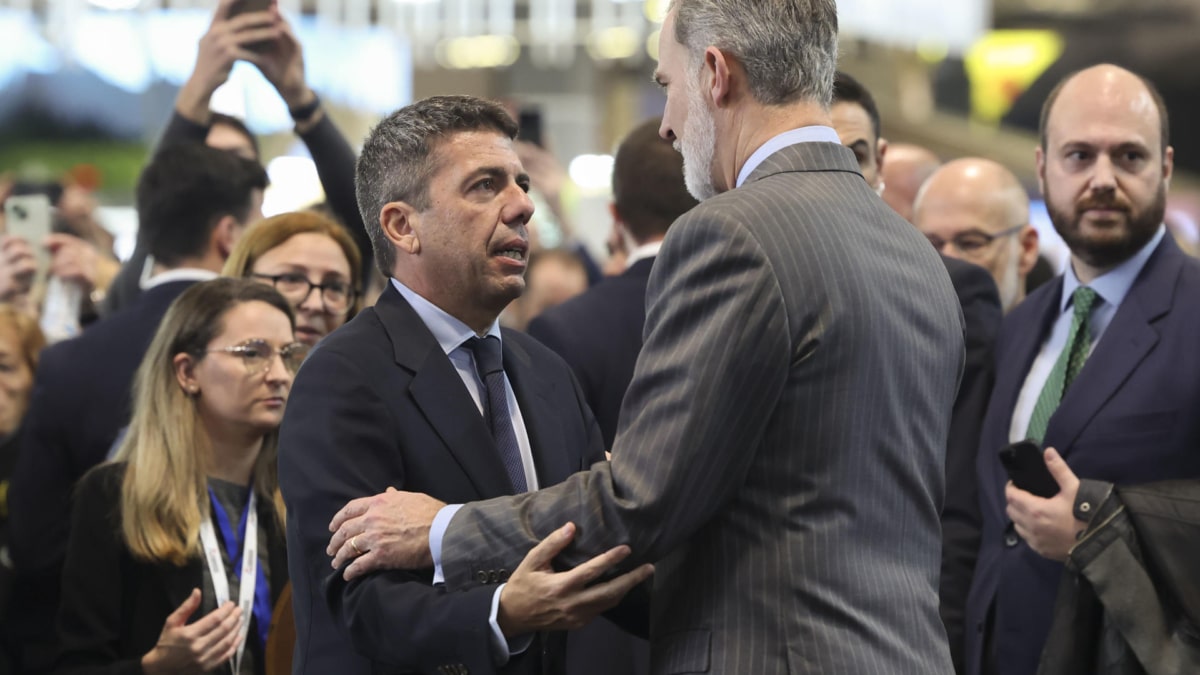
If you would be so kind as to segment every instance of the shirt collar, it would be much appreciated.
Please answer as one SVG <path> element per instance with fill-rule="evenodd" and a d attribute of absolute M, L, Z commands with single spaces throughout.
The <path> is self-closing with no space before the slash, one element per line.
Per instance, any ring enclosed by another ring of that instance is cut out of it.
<path fill-rule="evenodd" d="M 1161 225 L 1155 235 L 1137 253 L 1121 264 L 1092 281 L 1089 285 L 1099 297 L 1112 307 L 1119 307 L 1148 260 L 1165 235 L 1165 226 Z M 1060 312 L 1066 312 L 1075 291 L 1081 285 L 1069 260 L 1063 277 L 1063 293 L 1060 303 Z"/>
<path fill-rule="evenodd" d="M 444 353 L 448 355 L 469 339 L 478 335 L 469 326 L 438 307 L 393 277 L 391 281 L 397 290 L 412 307 L 438 342 Z M 486 335 L 501 339 L 498 319 L 492 323 Z"/>
<path fill-rule="evenodd" d="M 786 131 L 770 139 L 756 150 L 745 162 L 738 176 L 736 187 L 741 187 L 751 174 L 767 157 L 784 148 L 795 144 L 807 142 L 827 142 L 840 144 L 840 139 L 831 127 L 814 125 Z"/>
<path fill-rule="evenodd" d="M 165 271 L 149 278 L 140 284 L 142 290 L 147 290 L 168 283 L 180 281 L 194 281 L 199 282 L 208 281 L 216 278 L 220 275 L 210 270 L 195 268 L 179 268 Z"/>
<path fill-rule="evenodd" d="M 639 261 L 657 256 L 662 244 L 661 240 L 638 246 L 629 253 L 626 260 L 626 269 L 630 268 Z"/>

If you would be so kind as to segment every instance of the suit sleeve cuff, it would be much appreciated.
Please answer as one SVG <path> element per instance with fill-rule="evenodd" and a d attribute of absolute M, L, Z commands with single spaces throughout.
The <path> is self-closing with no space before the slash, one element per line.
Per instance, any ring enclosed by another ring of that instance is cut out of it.
<path fill-rule="evenodd" d="M 430 526 L 429 541 L 431 555 L 434 565 L 434 574 L 432 582 L 435 585 L 446 583 L 442 563 L 442 546 L 445 533 L 454 515 L 464 505 L 458 504 L 444 506 L 437 514 Z M 497 604 L 494 600 L 493 605 L 493 616 L 495 615 Z"/>
<path fill-rule="evenodd" d="M 494 662 L 497 667 L 504 666 L 511 657 L 524 653 L 532 643 L 534 635 L 530 634 L 517 636 L 510 640 L 505 637 L 498 624 L 498 613 L 501 594 L 506 584 L 501 584 L 496 590 L 493 595 L 489 620 L 489 625 L 491 629 L 491 643 Z"/>
<path fill-rule="evenodd" d="M 1111 492 L 1113 487 L 1112 483 L 1094 480 L 1082 479 L 1079 484 L 1073 508 L 1074 517 L 1078 520 L 1084 522 L 1090 522 L 1096 512 Z"/>

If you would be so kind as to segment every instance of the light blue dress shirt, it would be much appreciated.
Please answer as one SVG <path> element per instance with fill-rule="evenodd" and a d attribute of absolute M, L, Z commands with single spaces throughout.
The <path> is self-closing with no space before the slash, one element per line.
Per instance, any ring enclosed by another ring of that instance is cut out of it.
<path fill-rule="evenodd" d="M 478 335 L 471 328 L 393 278 L 392 283 L 429 329 L 450 360 L 479 411 L 483 415 L 482 397 L 486 395 L 486 387 L 479 379 L 472 352 L 463 347 L 464 342 Z M 506 374 L 504 378 L 507 402 L 520 451 L 522 463 L 529 489 L 536 490 L 538 485 L 530 442 L 521 411 L 509 380 Z M 498 665 L 503 665 L 511 656 L 525 651 L 532 642 L 532 636 L 526 636 L 509 642 L 502 633 L 497 621 L 500 596 L 505 584 L 501 584 L 494 592 L 489 620 L 493 638 L 493 652 Z M 461 505 L 450 505 L 442 509 L 436 516 L 430 538 L 432 552 L 436 554 L 434 584 L 445 583 L 440 563 L 441 541 L 450 519 Z M 494 322 L 485 335 L 502 340 L 498 322 Z"/>
<path fill-rule="evenodd" d="M 1059 356 L 1066 345 L 1073 314 L 1071 307 L 1073 293 L 1081 284 L 1074 272 L 1072 264 L 1068 264 L 1062 279 L 1063 288 L 1059 315 L 1032 366 L 1021 389 L 1012 417 L 1009 434 L 1010 443 L 1025 439 L 1036 402 Z M 1153 238 L 1132 257 L 1094 280 L 1089 285 L 1097 294 L 1099 302 L 1093 307 L 1089 320 L 1089 356 L 1103 335 L 1136 279 L 1165 234 L 1165 226 L 1161 226 Z"/>
<path fill-rule="evenodd" d="M 741 187 L 753 171 L 768 157 L 786 147 L 805 142 L 829 142 L 841 145 L 840 139 L 835 130 L 827 126 L 808 126 L 784 132 L 770 139 L 756 150 L 745 162 L 738 176 L 736 186 Z"/>

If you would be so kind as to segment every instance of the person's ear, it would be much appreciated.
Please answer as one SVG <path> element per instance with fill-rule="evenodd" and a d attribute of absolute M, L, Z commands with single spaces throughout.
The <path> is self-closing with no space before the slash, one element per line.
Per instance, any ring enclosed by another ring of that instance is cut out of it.
<path fill-rule="evenodd" d="M 398 201 L 385 204 L 380 213 L 380 223 L 384 236 L 401 252 L 411 255 L 418 255 L 421 249 L 420 232 L 420 213 L 407 202 Z"/>
<path fill-rule="evenodd" d="M 180 353 L 175 355 L 172 361 L 176 379 L 182 391 L 189 397 L 194 397 L 200 395 L 200 386 L 195 372 L 198 361 L 189 354 L 185 353 Z"/>
<path fill-rule="evenodd" d="M 222 260 L 227 259 L 245 228 L 238 220 L 231 215 L 222 216 L 213 231 L 209 245 L 217 250 Z"/>
<path fill-rule="evenodd" d="M 1022 278 L 1028 275 L 1035 265 L 1038 257 L 1039 249 L 1039 236 L 1037 230 L 1031 226 L 1027 225 L 1018 233 L 1020 248 L 1018 268 L 1019 273 Z"/>

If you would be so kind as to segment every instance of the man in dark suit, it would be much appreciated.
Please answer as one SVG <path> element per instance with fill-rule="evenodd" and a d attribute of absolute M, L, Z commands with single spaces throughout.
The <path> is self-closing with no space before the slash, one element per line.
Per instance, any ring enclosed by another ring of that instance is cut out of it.
<path fill-rule="evenodd" d="M 978 546 L 979 514 L 975 462 L 983 419 L 994 378 L 992 346 L 1002 318 L 1001 304 L 995 283 L 984 268 L 943 255 L 941 259 L 949 274 L 964 316 L 966 357 L 961 381 L 954 405 L 946 451 L 946 494 L 942 512 L 943 546 L 942 574 L 939 588 L 940 610 L 949 638 L 956 671 L 962 673 L 963 653 L 962 649 L 963 609 L 970 584 L 970 563 Z M 882 175 L 887 163 L 887 142 L 880 136 L 881 124 L 879 112 L 870 92 L 851 75 L 838 71 L 834 82 L 832 116 L 834 128 L 843 144 L 853 150 L 866 181 L 878 190 L 883 190 Z"/>
<path fill-rule="evenodd" d="M 657 135 L 661 120 L 656 118 L 641 124 L 623 140 L 614 158 L 612 214 L 615 226 L 626 240 L 629 253 L 624 274 L 606 280 L 577 297 L 550 309 L 531 322 L 528 333 L 563 357 L 578 378 L 585 398 L 599 423 L 606 449 L 610 449 L 616 433 L 618 414 L 642 344 L 642 333 L 645 320 L 645 292 L 654 259 L 670 224 L 697 203 L 684 187 L 682 157 L 668 142 Z"/>
<path fill-rule="evenodd" d="M 330 519 L 349 501 L 369 494 L 382 501 L 397 488 L 421 490 L 458 503 L 549 486 L 603 458 L 602 440 L 568 367 L 552 352 L 522 333 L 500 329 L 496 317 L 523 289 L 530 214 L 529 181 L 511 145 L 517 126 L 498 104 L 467 97 L 434 97 L 399 110 L 378 125 L 365 142 L 356 177 L 360 207 L 372 238 L 378 268 L 392 279 L 375 306 L 326 339 L 309 358 L 294 384 L 280 438 L 280 482 L 287 508 L 289 552 L 297 631 L 295 673 L 560 673 L 561 637 L 535 631 L 575 625 L 610 606 L 649 574 L 645 568 L 589 588 L 588 582 L 629 552 L 620 547 L 571 572 L 553 575 L 548 564 L 567 539 L 553 537 L 524 560 L 480 570 L 482 586 L 458 594 L 435 582 L 432 572 L 376 572 L 348 582 L 342 578 L 388 552 L 394 538 L 360 533 L 347 542 L 357 555 L 349 569 L 327 552 Z M 545 604 L 545 583 L 556 583 L 578 602 L 579 611 Z"/>
<path fill-rule="evenodd" d="M 174 299 L 195 281 L 215 277 L 245 224 L 261 219 L 262 195 L 268 181 L 264 170 L 255 163 L 220 150 L 198 145 L 181 145 L 160 152 L 143 171 L 137 188 L 138 236 L 159 263 L 144 292 L 131 307 L 93 325 L 82 336 L 52 346 L 42 353 L 26 421 L 23 441 L 9 496 L 14 564 L 21 579 L 13 588 L 26 599 L 14 598 L 13 605 L 23 612 L 11 625 L 24 645 L 26 668 L 36 671 L 47 664 L 70 517 L 72 488 L 87 470 L 104 460 L 130 417 L 130 389 L 133 376 L 165 312 Z"/>
<path fill-rule="evenodd" d="M 624 405 L 611 459 L 539 492 L 436 510 L 442 504 L 423 495 L 396 493 L 373 505 L 351 504 L 330 544 L 344 550 L 357 532 L 393 531 L 403 542 L 372 565 L 414 567 L 437 559 L 450 589 L 470 593 L 486 569 L 513 564 L 558 524 L 573 521 L 579 534 L 557 561 L 570 567 L 617 543 L 629 543 L 632 562 L 657 561 L 651 619 L 652 673 L 875 673 L 943 675 L 953 671 L 937 600 L 945 444 L 964 353 L 961 311 L 944 267 L 922 235 L 887 207 L 863 179 L 853 156 L 828 125 L 837 40 L 835 4 L 830 0 L 747 3 L 737 0 L 673 2 L 661 32 L 656 79 L 668 92 L 661 134 L 681 147 L 689 191 L 703 202 L 674 223 L 666 236 L 648 283 L 645 341 Z"/>
<path fill-rule="evenodd" d="M 656 118 L 642 123 L 623 140 L 615 155 L 612 182 L 614 227 L 626 242 L 626 270 L 618 276 L 609 278 L 577 297 L 544 312 L 529 325 L 528 333 L 563 357 L 571 367 L 581 387 L 586 402 L 595 415 L 607 450 L 611 448 L 616 432 L 621 403 L 630 382 L 641 346 L 645 317 L 645 293 L 653 261 L 670 224 L 697 203 L 684 186 L 682 158 L 670 142 L 657 135 L 662 119 Z M 572 675 L 606 675 L 617 672 L 633 675 L 649 672 L 649 648 L 646 641 L 621 632 L 602 618 L 568 637 L 568 668 Z"/>
<path fill-rule="evenodd" d="M 1200 330 L 1200 265 L 1181 252 L 1163 227 L 1166 189 L 1174 167 L 1165 107 L 1153 86 L 1131 72 L 1102 64 L 1064 79 L 1045 102 L 1036 157 L 1039 181 L 1052 221 L 1072 252 L 1066 272 L 1037 290 L 1006 317 L 997 343 L 997 380 L 984 424 L 978 466 L 983 523 L 981 544 L 966 611 L 968 672 L 1030 675 L 1038 670 L 1065 558 L 1103 497 L 1085 488 L 1090 480 L 1125 485 L 1200 477 L 1200 389 L 1200 354 L 1195 347 Z M 1046 449 L 1045 460 L 1060 489 L 1055 497 L 1044 499 L 1010 484 L 996 452 L 1010 442 L 1029 437 Z"/>

